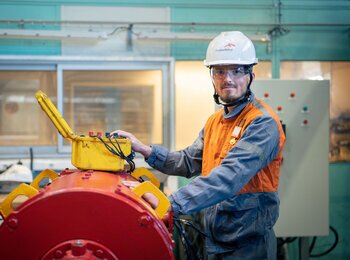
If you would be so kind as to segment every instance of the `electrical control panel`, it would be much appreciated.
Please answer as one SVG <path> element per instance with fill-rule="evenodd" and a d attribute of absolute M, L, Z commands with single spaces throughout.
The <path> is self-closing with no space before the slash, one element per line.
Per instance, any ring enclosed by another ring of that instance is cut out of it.
<path fill-rule="evenodd" d="M 280 237 L 297 236 L 320 236 L 328 234 L 329 226 L 329 81 L 287 80 L 256 80 L 252 85 L 252 90 L 256 97 L 261 99 L 274 109 L 282 123 L 286 136 L 286 141 L 283 153 L 283 159 L 279 186 L 280 206 L 280 215 L 275 227 L 276 235 Z"/>

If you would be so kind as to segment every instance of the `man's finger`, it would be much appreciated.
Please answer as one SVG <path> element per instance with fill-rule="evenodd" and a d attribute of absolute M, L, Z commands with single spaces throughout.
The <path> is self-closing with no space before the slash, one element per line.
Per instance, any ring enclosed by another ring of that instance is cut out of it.
<path fill-rule="evenodd" d="M 137 186 L 138 184 L 139 186 L 139 182 L 133 181 L 122 181 L 122 184 L 126 185 L 125 186 L 133 188 Z"/>

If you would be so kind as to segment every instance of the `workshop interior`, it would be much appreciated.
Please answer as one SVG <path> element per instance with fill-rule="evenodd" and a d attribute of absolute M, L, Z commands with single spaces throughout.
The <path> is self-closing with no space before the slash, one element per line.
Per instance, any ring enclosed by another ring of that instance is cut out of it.
<path fill-rule="evenodd" d="M 274 229 L 277 237 L 277 259 L 350 259 L 350 131 L 350 89 L 348 77 L 350 73 L 350 1 L 336 0 L 276 0 L 158 1 L 83 0 L 69 1 L 16 0 L 0 2 L 0 259 L 203 259 L 203 245 L 205 237 L 199 215 L 176 217 L 166 213 L 170 204 L 168 196 L 191 181 L 183 177 L 168 176 L 150 167 L 141 156 L 133 151 L 131 141 L 112 132 L 118 128 L 132 133 L 146 144 L 163 146 L 171 150 L 181 150 L 192 144 L 209 116 L 220 108 L 213 100 L 213 85 L 208 70 L 203 63 L 209 41 L 223 31 L 241 31 L 253 42 L 259 62 L 254 68 L 255 78 L 251 86 L 253 93 L 271 107 L 279 117 L 286 137 L 278 192 L 280 199 L 280 214 Z M 151 192 L 159 201 L 157 208 L 152 208 L 142 197 Z M 123 181 L 140 180 L 140 185 L 132 189 L 125 186 Z"/>

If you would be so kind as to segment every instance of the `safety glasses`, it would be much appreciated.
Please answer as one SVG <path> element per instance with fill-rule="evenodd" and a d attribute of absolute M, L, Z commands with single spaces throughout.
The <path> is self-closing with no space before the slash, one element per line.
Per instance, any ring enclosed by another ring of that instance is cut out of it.
<path fill-rule="evenodd" d="M 211 75 L 213 79 L 224 79 L 228 73 L 231 77 L 241 77 L 251 72 L 251 67 L 245 66 L 239 66 L 237 67 L 213 67 L 210 69 Z"/>

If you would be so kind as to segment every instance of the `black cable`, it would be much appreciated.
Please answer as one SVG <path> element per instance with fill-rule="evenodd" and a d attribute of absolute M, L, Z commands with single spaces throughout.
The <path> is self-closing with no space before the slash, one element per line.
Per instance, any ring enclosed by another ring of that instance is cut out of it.
<path fill-rule="evenodd" d="M 109 136 L 109 141 L 110 139 L 112 145 L 117 149 L 122 156 L 122 158 L 126 160 L 130 166 L 130 170 L 127 172 L 133 172 L 135 169 L 135 162 L 134 164 L 133 159 L 135 155 L 133 151 L 131 152 L 129 156 L 125 156 L 116 137 L 114 134 L 113 137 L 115 141 L 118 146 L 118 148 L 115 146 L 110 137 Z"/>
<path fill-rule="evenodd" d="M 201 228 L 199 228 L 190 221 L 189 221 L 185 219 L 174 217 L 173 219 L 174 221 L 178 221 L 192 228 L 205 237 L 208 237 L 208 235 L 204 232 L 199 229 Z"/>
<path fill-rule="evenodd" d="M 120 154 L 119 154 L 105 142 L 101 137 L 97 136 L 96 136 L 105 146 L 111 153 L 120 157 L 121 157 Z"/>
<path fill-rule="evenodd" d="M 118 152 L 124 157 L 125 157 L 125 156 L 119 144 L 119 142 L 118 142 L 116 137 L 114 135 L 113 137 L 115 141 L 118 146 L 119 147 L 115 146 L 115 145 L 109 136 L 108 140 L 109 139 L 111 143 Z"/>
<path fill-rule="evenodd" d="M 182 228 L 179 223 L 174 222 L 174 225 L 180 237 L 180 239 L 182 243 L 185 248 L 186 255 L 189 257 L 189 250 L 188 245 L 184 237 L 182 232 Z"/>
<path fill-rule="evenodd" d="M 309 256 L 312 257 L 320 257 L 325 255 L 331 252 L 337 245 L 339 241 L 339 236 L 336 230 L 332 226 L 328 227 L 331 229 L 335 236 L 335 239 L 333 244 L 330 248 L 325 251 L 321 253 L 315 254 L 311 254 L 313 249 L 316 242 L 316 238 L 318 237 L 314 237 L 310 247 L 309 250 Z"/>
<path fill-rule="evenodd" d="M 183 228 L 179 223 L 180 222 L 174 222 L 174 224 L 177 229 L 181 239 L 183 245 L 184 245 L 187 256 L 187 259 L 192 259 L 196 260 L 197 259 L 202 259 L 197 257 L 199 256 L 196 256 L 194 248 L 192 243 L 188 238 L 187 234 Z"/>
<path fill-rule="evenodd" d="M 317 237 L 315 236 L 314 236 L 311 243 L 309 247 L 309 255 L 311 253 L 313 249 L 316 242 Z"/>
<path fill-rule="evenodd" d="M 130 167 L 130 168 L 128 171 L 129 174 L 135 170 L 135 164 L 131 158 L 124 155 L 119 143 L 115 137 L 115 142 L 117 143 L 118 147 L 114 145 L 113 141 L 109 138 L 109 139 L 111 143 L 115 149 L 112 148 L 109 144 L 104 141 L 102 137 L 98 136 L 95 136 L 104 144 L 108 151 L 115 155 L 119 157 L 123 160 L 126 160 L 128 163 Z"/>
<path fill-rule="evenodd" d="M 295 241 L 298 237 L 286 237 L 285 239 L 281 238 L 278 239 L 278 247 L 280 247 L 284 245 L 285 244 L 291 243 Z"/>
<path fill-rule="evenodd" d="M 295 241 L 298 237 L 287 237 L 285 241 L 285 243 L 290 243 Z"/>
<path fill-rule="evenodd" d="M 188 259 L 196 259 L 201 260 L 204 258 L 200 255 L 200 251 L 199 250 L 195 250 L 195 248 L 193 244 L 188 237 L 183 226 L 184 225 L 188 226 L 195 230 L 201 235 L 205 237 L 208 237 L 208 235 L 204 232 L 199 229 L 201 228 L 199 228 L 190 221 L 189 220 L 177 217 L 173 217 L 174 223 L 174 225 L 179 229 L 180 227 L 181 231 L 182 232 L 179 231 L 182 241 L 184 241 L 187 243 L 184 246 L 188 248 L 187 251 L 188 251 L 192 254 L 190 255 L 188 255 Z"/>

